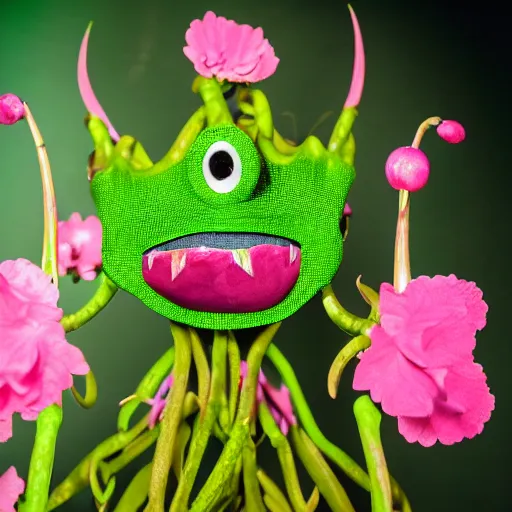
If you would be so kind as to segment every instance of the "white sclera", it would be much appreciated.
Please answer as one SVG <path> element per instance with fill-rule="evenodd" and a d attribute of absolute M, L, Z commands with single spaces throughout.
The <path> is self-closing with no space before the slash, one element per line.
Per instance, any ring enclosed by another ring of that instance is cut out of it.
<path fill-rule="evenodd" d="M 203 174 L 207 184 L 212 190 L 218 193 L 223 194 L 231 192 L 240 183 L 242 171 L 242 166 L 240 158 L 236 150 L 232 145 L 225 141 L 218 141 L 210 146 L 203 159 Z M 216 153 L 222 151 L 228 153 L 233 161 L 233 170 L 230 176 L 224 179 L 220 180 L 213 176 L 209 165 L 211 157 Z"/>

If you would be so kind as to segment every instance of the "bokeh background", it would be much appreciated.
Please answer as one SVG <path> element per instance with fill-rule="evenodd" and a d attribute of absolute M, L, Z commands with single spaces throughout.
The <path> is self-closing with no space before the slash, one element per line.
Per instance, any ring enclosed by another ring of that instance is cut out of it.
<path fill-rule="evenodd" d="M 431 160 L 431 180 L 426 188 L 412 197 L 411 257 L 414 275 L 452 274 L 479 283 L 489 305 L 488 326 L 478 337 L 476 357 L 486 370 L 497 408 L 482 435 L 452 447 L 410 445 L 398 434 L 395 418 L 383 417 L 382 433 L 389 466 L 408 494 L 415 511 L 510 511 L 509 484 L 512 344 L 510 338 L 510 226 L 509 109 L 510 61 L 504 14 L 478 3 L 433 1 L 359 0 L 353 2 L 363 31 L 367 57 L 367 80 L 356 128 L 358 177 L 349 197 L 354 212 L 343 265 L 333 285 L 344 306 L 362 315 L 367 310 L 354 285 L 358 274 L 373 287 L 391 279 L 397 195 L 387 184 L 383 170 L 386 157 L 395 147 L 410 144 L 418 124 L 432 114 L 461 121 L 468 130 L 465 143 L 452 147 L 429 132 L 422 145 Z M 14 92 L 29 102 L 47 143 L 53 170 L 60 217 L 67 218 L 72 212 L 95 213 L 84 169 L 92 146 L 82 121 L 85 113 L 76 84 L 76 64 L 79 45 L 89 20 L 94 20 L 89 50 L 89 71 L 97 94 L 118 131 L 138 137 L 154 160 L 161 158 L 200 101 L 189 90 L 195 71 L 183 54 L 184 34 L 190 22 L 209 9 L 240 22 L 263 27 L 281 60 L 277 73 L 264 84 L 279 131 L 291 138 L 303 138 L 325 112 L 339 112 L 348 90 L 352 68 L 353 36 L 345 1 L 261 0 L 252 3 L 227 0 L 162 1 L 90 0 L 86 2 L 3 0 L 0 19 L 0 92 Z M 115 430 L 118 401 L 132 393 L 143 374 L 170 344 L 168 322 L 150 311 L 130 295 L 121 292 L 101 316 L 68 338 L 83 350 L 98 379 L 99 401 L 91 411 L 81 410 L 67 394 L 64 401 L 64 423 L 58 442 L 53 483 L 61 481 L 86 453 Z M 276 342 L 292 362 L 324 433 L 360 461 L 364 461 L 352 412 L 355 394 L 351 389 L 353 366 L 344 375 L 337 401 L 327 395 L 326 378 L 330 364 L 347 338 L 329 322 L 318 297 L 284 323 Z M 42 234 L 42 201 L 38 165 L 27 126 L 21 123 L 13 127 L 0 127 L 0 260 L 23 257 L 40 262 Z M 17 420 L 13 439 L 0 447 L 0 473 L 13 463 L 26 476 L 35 424 Z M 97 283 L 72 284 L 70 280 L 61 279 L 61 305 L 67 313 L 78 309 L 92 294 Z M 61 509 L 78 512 L 95 510 L 87 490 Z M 369 510 L 368 495 L 347 483 L 358 510 Z M 260 461 L 275 476 L 279 471 L 272 450 L 263 450 Z M 314 131 L 325 143 L 335 121 L 335 114 Z M 122 475 L 118 484 L 123 485 L 133 473 L 133 468 Z"/>

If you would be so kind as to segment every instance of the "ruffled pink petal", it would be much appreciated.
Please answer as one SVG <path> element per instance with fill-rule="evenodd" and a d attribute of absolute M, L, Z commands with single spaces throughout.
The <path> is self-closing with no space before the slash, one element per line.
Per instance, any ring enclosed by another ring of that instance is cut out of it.
<path fill-rule="evenodd" d="M 4 474 L 0 476 L 0 512 L 15 512 L 14 506 L 17 502 L 20 496 L 24 492 L 25 486 L 24 481 L 18 476 L 15 468 L 12 465 Z"/>
<path fill-rule="evenodd" d="M 439 391 L 433 380 L 420 369 L 405 358 L 397 349 L 390 338 L 379 325 L 372 329 L 371 334 L 372 346 L 362 354 L 354 374 L 353 389 L 363 391 L 369 390 L 372 400 L 381 404 L 384 411 L 388 414 L 394 416 L 400 416 L 404 415 L 418 417 L 429 415 L 433 409 L 433 401 Z"/>
<path fill-rule="evenodd" d="M 12 437 L 12 416 L 10 416 L 6 418 L 0 418 L 0 443 L 6 442 L 8 440 Z"/>
<path fill-rule="evenodd" d="M 275 72 L 279 60 L 275 57 L 273 48 L 263 36 L 263 31 L 260 27 L 255 29 L 247 25 L 239 25 L 234 22 L 223 17 L 217 17 L 213 12 L 208 11 L 202 20 L 194 20 L 185 34 L 185 38 L 187 45 L 183 50 L 185 55 L 193 64 L 196 71 L 202 76 L 209 78 L 216 76 L 218 80 L 227 80 L 233 82 L 255 82 L 263 80 Z"/>
<path fill-rule="evenodd" d="M 33 301 L 55 307 L 59 297 L 59 293 L 58 289 L 51 281 L 51 277 L 44 273 L 41 268 L 35 265 L 31 262 L 23 258 L 13 260 L 7 260 L 0 263 L 0 272 L 8 281 L 19 297 L 29 301 Z"/>
<path fill-rule="evenodd" d="M 482 432 L 485 423 L 489 420 L 495 404 L 494 396 L 490 392 L 486 382 L 486 377 L 481 366 L 471 361 L 463 365 L 449 369 L 445 379 L 447 400 L 437 400 L 432 415 L 426 418 L 399 418 L 399 431 L 410 442 L 418 442 L 424 446 L 432 446 L 437 441 L 447 446 L 461 441 L 465 438 L 470 439 Z"/>

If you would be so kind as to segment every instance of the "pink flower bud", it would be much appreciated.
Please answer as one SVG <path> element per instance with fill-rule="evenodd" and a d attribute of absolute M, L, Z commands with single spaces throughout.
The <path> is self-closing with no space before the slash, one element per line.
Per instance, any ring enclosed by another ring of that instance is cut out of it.
<path fill-rule="evenodd" d="M 343 216 L 351 216 L 352 214 L 352 210 L 349 204 L 347 202 L 344 207 Z"/>
<path fill-rule="evenodd" d="M 459 122 L 451 120 L 443 120 L 437 127 L 437 132 L 440 137 L 449 143 L 454 144 L 461 142 L 465 139 L 465 131 L 463 127 Z"/>
<path fill-rule="evenodd" d="M 422 150 L 411 147 L 401 147 L 393 151 L 389 156 L 385 165 L 385 171 L 386 177 L 389 183 L 394 189 L 412 192 L 418 191 L 425 186 L 429 178 L 430 166 L 428 158 Z"/>
<path fill-rule="evenodd" d="M 8 93 L 0 96 L 0 124 L 11 125 L 17 122 L 25 116 L 25 110 L 22 102 L 18 96 Z"/>

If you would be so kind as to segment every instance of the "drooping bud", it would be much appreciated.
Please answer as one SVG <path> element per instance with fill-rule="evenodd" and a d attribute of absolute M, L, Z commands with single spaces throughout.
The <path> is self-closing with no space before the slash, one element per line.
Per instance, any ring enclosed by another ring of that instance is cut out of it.
<path fill-rule="evenodd" d="M 25 117 L 25 109 L 22 100 L 17 96 L 11 93 L 8 93 L 0 96 L 0 124 L 9 125 L 15 124 L 20 120 Z"/>
<path fill-rule="evenodd" d="M 465 138 L 465 131 L 463 126 L 459 122 L 451 120 L 443 120 L 437 127 L 437 132 L 440 137 L 449 143 L 456 144 L 462 142 Z"/>

